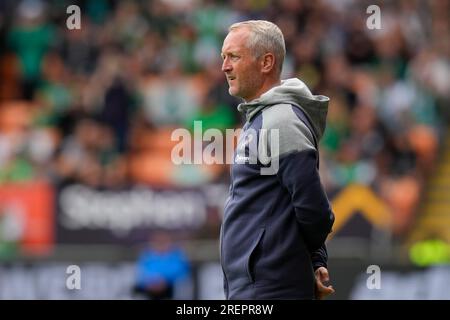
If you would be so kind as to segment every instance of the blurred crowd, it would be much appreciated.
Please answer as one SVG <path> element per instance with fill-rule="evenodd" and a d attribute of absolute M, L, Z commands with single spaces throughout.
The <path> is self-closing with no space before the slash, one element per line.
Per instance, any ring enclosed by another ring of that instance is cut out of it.
<path fill-rule="evenodd" d="M 297 0 L 235 0 L 231 1 L 189 0 L 110 1 L 104 0 L 69 1 L 61 0 L 2 0 L 0 4 L 0 184 L 44 178 L 55 184 L 78 182 L 97 188 L 120 188 L 139 183 L 157 186 L 180 186 L 227 182 L 229 169 L 224 165 L 175 166 L 170 159 L 172 147 L 171 133 L 176 128 L 192 129 L 194 119 L 203 121 L 203 130 L 237 128 L 242 125 L 242 116 L 235 110 L 239 101 L 229 96 L 225 78 L 221 71 L 220 49 L 229 24 L 250 19 L 268 19 L 279 25 L 285 36 L 287 51 L 282 78 L 299 77 L 316 93 L 331 97 L 327 127 L 321 146 L 321 174 L 328 193 L 332 196 L 353 182 L 370 186 L 398 215 L 397 233 L 401 233 L 412 218 L 426 180 L 435 164 L 449 118 L 450 82 L 449 0 L 424 1 L 412 0 L 384 1 L 381 5 L 381 29 L 368 29 L 366 8 L 377 1 L 334 0 L 301 1 Z M 66 7 L 77 3 L 81 9 L 81 29 L 68 30 Z"/>

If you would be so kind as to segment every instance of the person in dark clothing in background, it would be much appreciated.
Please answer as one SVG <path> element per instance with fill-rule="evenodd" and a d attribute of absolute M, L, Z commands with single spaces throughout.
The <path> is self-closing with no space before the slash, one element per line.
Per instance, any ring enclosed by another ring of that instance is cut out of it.
<path fill-rule="evenodd" d="M 246 114 L 246 121 L 239 138 L 231 173 L 230 193 L 225 206 L 220 241 L 225 294 L 227 299 L 321 299 L 334 292 L 333 287 L 324 285 L 329 279 L 327 267 L 328 257 L 325 242 L 334 222 L 334 215 L 321 183 L 318 170 L 319 161 L 318 143 L 325 129 L 329 98 L 321 95 L 313 95 L 304 83 L 296 78 L 280 80 L 285 52 L 284 36 L 276 25 L 268 21 L 252 20 L 232 25 L 224 41 L 221 54 L 223 59 L 222 69 L 228 81 L 230 95 L 242 98 L 244 102 L 238 106 L 238 110 Z"/>

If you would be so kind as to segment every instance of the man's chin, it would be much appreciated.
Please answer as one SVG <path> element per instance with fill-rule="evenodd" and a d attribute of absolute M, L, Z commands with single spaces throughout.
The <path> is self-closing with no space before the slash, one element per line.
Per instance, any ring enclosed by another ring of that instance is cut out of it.
<path fill-rule="evenodd" d="M 229 87 L 229 90 L 228 91 L 231 96 L 236 96 L 237 92 L 236 91 L 233 87 Z"/>

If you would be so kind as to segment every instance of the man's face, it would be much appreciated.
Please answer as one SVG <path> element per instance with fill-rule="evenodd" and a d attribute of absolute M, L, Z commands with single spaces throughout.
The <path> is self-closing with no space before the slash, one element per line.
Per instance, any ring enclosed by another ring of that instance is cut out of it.
<path fill-rule="evenodd" d="M 242 98 L 246 101 L 250 101 L 256 98 L 258 93 L 262 86 L 263 82 L 261 70 L 261 65 L 258 59 L 255 58 L 250 50 L 246 45 L 248 36 L 250 32 L 245 28 L 233 30 L 227 35 L 224 41 L 222 49 L 222 57 L 223 59 L 222 70 L 226 75 L 229 86 L 229 93 L 230 95 Z"/>

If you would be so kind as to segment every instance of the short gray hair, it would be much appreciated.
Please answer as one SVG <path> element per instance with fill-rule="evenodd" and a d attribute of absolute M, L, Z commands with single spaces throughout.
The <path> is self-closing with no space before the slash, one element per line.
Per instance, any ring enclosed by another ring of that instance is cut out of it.
<path fill-rule="evenodd" d="M 283 64 L 286 52 L 284 37 L 279 27 L 273 23 L 265 20 L 250 20 L 246 21 L 235 23 L 229 27 L 229 33 L 233 30 L 245 27 L 249 29 L 251 33 L 249 37 L 248 47 L 252 52 L 256 58 L 258 58 L 269 52 L 273 53 L 275 57 L 275 65 L 278 70 L 279 74 L 281 74 Z"/>

